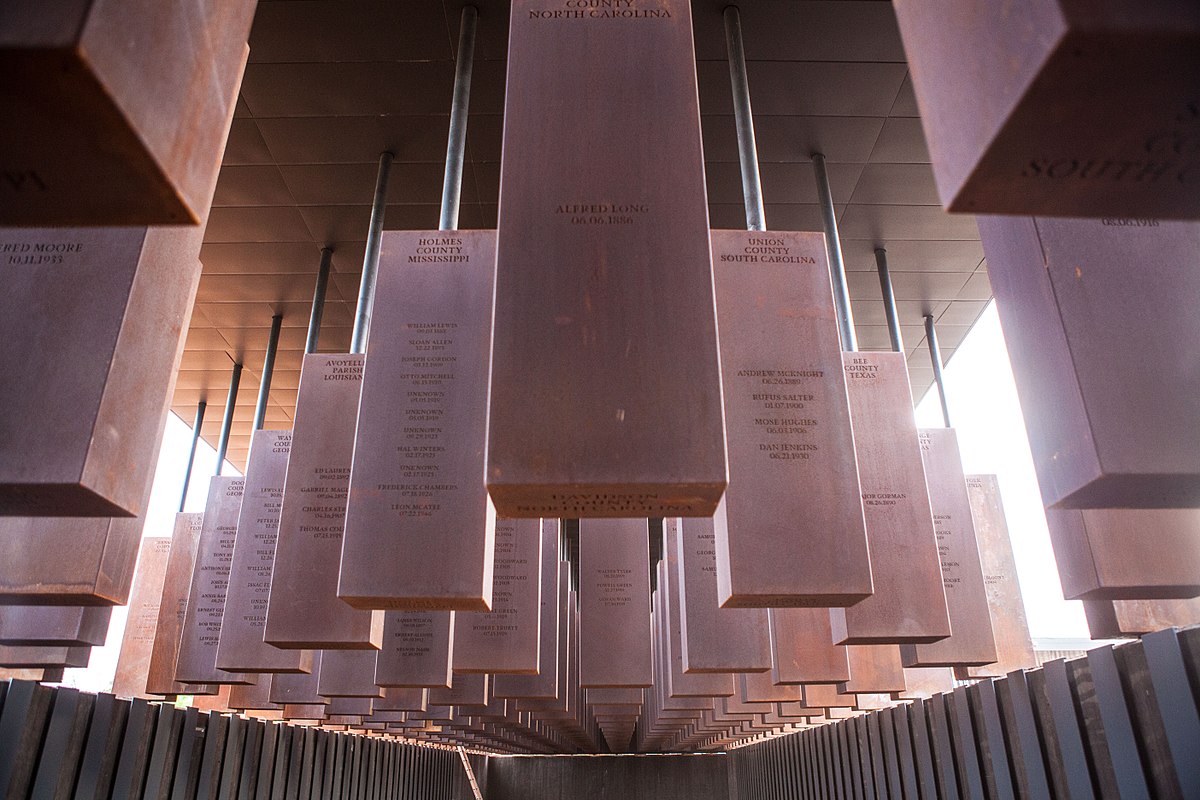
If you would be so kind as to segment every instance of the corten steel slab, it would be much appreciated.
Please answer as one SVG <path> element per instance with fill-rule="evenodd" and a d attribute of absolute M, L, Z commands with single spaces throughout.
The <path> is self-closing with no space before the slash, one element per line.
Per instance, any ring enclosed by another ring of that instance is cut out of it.
<path fill-rule="evenodd" d="M 771 650 L 766 609 L 719 608 L 715 537 L 712 518 L 669 518 L 664 520 L 668 547 L 676 548 L 678 559 L 675 577 L 679 587 L 682 656 L 685 673 L 765 672 L 771 669 Z"/>
<path fill-rule="evenodd" d="M 215 694 L 198 695 L 193 697 L 192 706 L 202 711 L 228 711 L 228 699 L 232 686 L 228 684 L 223 685 L 213 685 L 216 690 Z"/>
<path fill-rule="evenodd" d="M 377 652 L 369 650 L 327 650 L 322 654 L 317 690 L 319 695 L 325 697 L 379 697 L 383 691 L 375 682 L 375 676 Z"/>
<path fill-rule="evenodd" d="M 289 721 L 308 720 L 318 721 L 323 719 L 327 716 L 326 705 L 318 703 L 316 704 L 284 704 L 282 707 L 284 719 Z"/>
<path fill-rule="evenodd" d="M 569 564 L 560 561 L 561 522 L 556 519 L 546 519 L 541 522 L 541 543 L 539 635 L 538 670 L 537 675 L 495 675 L 492 680 L 492 690 L 495 697 L 502 698 L 520 697 L 553 699 L 557 697 L 557 687 L 559 639 L 559 614 L 566 601 L 566 593 L 569 580 Z"/>
<path fill-rule="evenodd" d="M 995 475 L 968 475 L 966 479 L 976 535 L 998 658 L 987 666 L 962 668 L 967 678 L 1003 677 L 1013 670 L 1035 668 L 1037 664 L 1028 624 L 998 480 Z M 1200 553 L 1200 543 L 1192 545 Z"/>
<path fill-rule="evenodd" d="M 327 716 L 354 716 L 359 717 L 371 714 L 373 710 L 373 696 L 337 696 L 331 698 L 326 707 Z M 348 655 L 357 656 L 370 655 L 365 653 L 350 651 Z"/>
<path fill-rule="evenodd" d="M 663 653 L 666 693 L 670 698 L 695 697 L 732 696 L 736 688 L 731 674 L 721 674 L 685 673 L 682 656 L 682 625 L 678 573 L 679 554 L 677 546 L 671 546 L 670 536 L 672 529 L 668 524 L 667 529 L 668 540 L 663 559 L 659 564 L 656 618 L 659 626 L 658 637 Z"/>
<path fill-rule="evenodd" d="M 834 684 L 810 684 L 802 687 L 804 696 L 804 704 L 811 708 L 851 708 L 854 704 L 854 695 L 841 693 Z"/>
<path fill-rule="evenodd" d="M 146 693 L 156 695 L 172 695 L 181 693 L 183 688 L 174 678 L 192 574 L 193 574 L 203 519 L 202 513 L 180 513 L 176 515 L 164 579 L 162 585 L 157 614 L 152 652 L 147 665 Z"/>
<path fill-rule="evenodd" d="M 741 673 L 736 676 L 739 695 L 742 701 L 748 703 L 767 703 L 803 701 L 803 687 L 799 685 L 776 684 L 770 671 L 760 673 Z"/>
<path fill-rule="evenodd" d="M 246 684 L 231 686 L 228 701 L 229 708 L 240 711 L 253 710 L 277 710 L 281 706 L 269 700 L 271 691 L 273 675 L 269 674 L 260 674 L 247 676 L 255 682 Z"/>
<path fill-rule="evenodd" d="M 0 406 L 6 410 L 0 421 L 0 514 L 24 516 L 137 516 L 145 511 L 167 409 L 181 361 L 185 335 L 200 276 L 201 228 L 0 229 L 0 259 L 10 280 L 0 302 L 0 335 L 7 344 L 0 356 L 0 370 L 12 377 L 0 385 Z M 62 361 L 61 369 L 28 369 L 30 355 Z"/>
<path fill-rule="evenodd" d="M 905 355 L 897 352 L 856 352 L 843 354 L 858 463 L 874 589 L 873 594 L 850 608 L 830 610 L 835 642 L 847 644 L 929 643 L 947 637 L 951 632 L 929 497 L 913 411 L 913 402 Z"/>
<path fill-rule="evenodd" d="M 10 606 L 0 605 L 0 644 L 23 646 L 54 645 L 79 646 L 101 646 L 105 643 L 112 611 L 111 607 L 31 606 Z M 135 576 L 134 595 L 130 602 L 132 607 L 137 601 L 137 580 Z"/>
<path fill-rule="evenodd" d="M 829 610 L 822 608 L 784 608 L 768 610 L 768 624 L 772 661 L 772 682 L 783 684 L 810 683 L 833 683 L 847 680 L 851 676 L 846 647 L 834 644 Z"/>
<path fill-rule="evenodd" d="M 454 674 L 451 687 L 430 687 L 428 701 L 431 706 L 437 705 L 452 706 L 483 706 L 487 705 L 488 689 L 488 676 L 484 674 Z"/>
<path fill-rule="evenodd" d="M 7 7 L 0 37 L 0 103 L 24 123 L 0 144 L 0 159 L 9 178 L 0 194 L 0 217 L 9 225 L 97 225 L 198 224 L 206 216 L 224 149 L 255 6 L 254 0 L 231 0 L 202 4 L 166 4 L 88 0 L 49 8 L 35 0 L 19 0 Z"/>
<path fill-rule="evenodd" d="M 729 488 L 715 516 L 719 601 L 723 607 L 849 606 L 872 594 L 872 578 L 848 399 L 824 240 L 820 233 L 712 231 L 712 242 L 729 453 Z"/>
<path fill-rule="evenodd" d="M 272 682 L 269 698 L 272 703 L 300 705 L 318 704 L 326 701 L 317 692 L 320 667 L 323 651 L 313 651 L 311 673 L 285 673 L 277 675 Z"/>
<path fill-rule="evenodd" d="M 846 647 L 849 662 L 850 680 L 839 683 L 838 689 L 844 693 L 899 693 L 906 689 L 905 671 L 903 667 L 899 647 L 894 645 L 855 645 Z"/>
<path fill-rule="evenodd" d="M 491 612 L 456 612 L 453 664 L 455 672 L 472 673 L 536 675 L 539 668 L 539 619 L 541 610 L 542 520 L 497 519 L 495 524 L 492 608 Z"/>
<path fill-rule="evenodd" d="M 428 691 L 423 688 L 385 688 L 382 697 L 374 702 L 374 711 L 381 711 L 404 712 L 402 711 L 424 712 L 428 703 Z"/>
<path fill-rule="evenodd" d="M 279 528 L 281 506 L 292 436 L 291 431 L 259 430 L 254 433 L 245 479 L 245 488 L 238 520 L 217 654 L 217 667 L 225 671 L 255 673 L 311 672 L 313 651 L 276 648 L 262 641 Z"/>
<path fill-rule="evenodd" d="M 245 480 L 239 477 L 216 476 L 211 479 L 187 599 L 187 604 L 180 632 L 180 641 L 174 677 L 176 682 L 201 684 L 246 683 L 250 678 L 221 670 L 216 667 L 216 657 L 233 548 Z"/>
<path fill-rule="evenodd" d="M 647 519 L 586 519 L 580 521 L 579 562 L 579 684 L 584 687 L 644 687 L 653 685 L 653 665 L 651 648 L 648 526 Z"/>
<path fill-rule="evenodd" d="M 91 651 L 91 647 L 41 646 L 27 647 L 0 645 L 0 667 L 17 669 L 36 668 L 82 668 L 88 666 Z"/>
<path fill-rule="evenodd" d="M 499 515 L 519 517 L 711 516 L 727 480 L 710 251 L 690 2 L 665 0 L 641 15 L 602 18 L 583 9 L 567 10 L 549 0 L 517 0 L 512 4 L 498 225 L 496 294 L 486 481 Z M 577 102 L 582 86 L 588 87 L 588 103 Z"/>
<path fill-rule="evenodd" d="M 449 687 L 451 683 L 457 613 L 452 611 L 389 611 L 384 613 L 383 642 L 376 664 L 375 680 L 378 685 L 388 687 Z"/>
<path fill-rule="evenodd" d="M 383 631 L 380 614 L 352 608 L 337 597 L 346 504 L 362 377 L 363 355 L 312 354 L 305 356 L 297 400 L 291 450 L 285 484 L 264 634 L 266 643 L 290 649 L 378 649 Z"/>
<path fill-rule="evenodd" d="M 0 605 L 88 605 L 109 606 L 126 604 L 130 592 L 143 525 L 141 518 L 77 518 L 9 517 L 0 519 Z"/>
<path fill-rule="evenodd" d="M 142 540 L 129 605 L 129 609 L 119 653 L 112 691 L 114 695 L 127 698 L 139 697 L 148 699 L 152 697 L 147 691 L 150 661 L 153 655 L 161 602 L 172 542 L 171 537 L 148 537 Z"/>
<path fill-rule="evenodd" d="M 1200 293 L 1200 275 L 1193 267 L 1200 244 L 1200 223 L 1114 218 L 1091 220 L 986 217 L 979 219 L 988 265 L 1045 506 L 1063 508 L 1183 508 L 1200 506 L 1200 432 L 1194 425 L 1195 397 L 1200 391 L 1200 371 L 1193 369 L 1190 351 L 1179 344 L 1200 338 L 1200 318 L 1180 299 Z"/>
<path fill-rule="evenodd" d="M 1183 627 L 1200 624 L 1200 598 L 1186 600 L 1082 600 L 1084 611 L 1091 636 L 1095 639 L 1136 637 L 1147 633 L 1172 627 Z"/>
<path fill-rule="evenodd" d="M 1200 595 L 1200 512 L 1190 509 L 1109 509 L 1067 510 L 1048 509 L 1046 516 L 1064 595 L 1067 599 L 1115 600 L 1186 599 Z"/>
<path fill-rule="evenodd" d="M 492 607 L 494 512 L 481 481 L 487 432 L 487 392 L 492 329 L 491 316 L 495 270 L 495 232 L 486 231 L 409 231 L 384 233 L 374 302 L 387 311 L 373 318 L 364 371 L 350 485 L 338 596 L 357 608 L 486 611 Z M 380 559 L 381 547 L 393 555 Z"/>
<path fill-rule="evenodd" d="M 895 7 L 942 203 L 953 212 L 1091 217 L 1125 215 L 1200 218 L 1200 170 L 1194 136 L 1200 115 L 1200 9 L 1187 2 L 1156 0 L 1133 7 L 1115 1 L 1039 0 L 1022 4 L 1019 20 L 1002 0 L 976 0 L 930 4 L 915 0 L 898 0 Z"/>
<path fill-rule="evenodd" d="M 948 428 L 920 429 L 921 447 L 933 513 L 948 609 L 953 633 L 950 637 L 931 644 L 900 645 L 905 667 L 962 666 L 978 666 L 994 662 L 998 656 L 975 528 L 955 431 Z"/>

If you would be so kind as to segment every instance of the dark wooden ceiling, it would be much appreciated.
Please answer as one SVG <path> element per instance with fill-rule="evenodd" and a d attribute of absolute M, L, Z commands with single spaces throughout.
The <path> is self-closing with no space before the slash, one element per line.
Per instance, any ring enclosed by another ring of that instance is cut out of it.
<path fill-rule="evenodd" d="M 199 398 L 210 403 L 203 434 L 215 443 L 233 362 L 245 363 L 228 456 L 243 465 L 271 317 L 283 313 L 283 328 L 266 426 L 290 428 L 315 277 L 322 247 L 334 247 L 333 269 L 320 343 L 322 352 L 347 350 L 379 153 L 394 152 L 385 228 L 426 229 L 437 225 L 461 1 L 457 0 L 261 0 L 252 32 L 250 57 L 202 251 L 203 273 L 172 409 L 190 423 Z M 925 312 L 936 318 L 944 356 L 952 354 L 991 296 L 974 218 L 946 215 L 939 206 L 903 51 L 890 3 L 879 0 L 741 0 L 741 11 L 769 229 L 820 230 L 820 219 L 810 153 L 825 153 L 843 241 L 858 337 L 862 349 L 889 349 L 872 251 L 882 245 L 889 253 L 915 395 L 919 398 L 932 380 L 922 323 Z M 502 0 L 481 0 L 461 222 L 463 228 L 495 227 L 498 197 L 508 9 Z M 694 0 L 693 9 L 711 222 L 713 228 L 745 227 L 722 17 L 725 2 Z"/>

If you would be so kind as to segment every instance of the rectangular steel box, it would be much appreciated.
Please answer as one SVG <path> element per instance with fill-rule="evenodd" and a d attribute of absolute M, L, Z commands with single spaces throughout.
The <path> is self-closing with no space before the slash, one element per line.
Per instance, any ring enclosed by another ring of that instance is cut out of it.
<path fill-rule="evenodd" d="M 835 642 L 846 644 L 922 643 L 936 641 L 951 634 L 929 495 L 916 426 L 905 354 L 893 352 L 847 352 L 842 354 L 848 389 L 874 587 L 874 594 L 849 608 L 835 608 L 829 613 Z"/>
<path fill-rule="evenodd" d="M 382 635 L 382 614 L 352 608 L 337 597 L 347 499 L 362 379 L 363 355 L 352 354 L 313 354 L 305 355 L 297 398 L 290 457 L 285 481 L 263 640 L 274 646 L 293 649 L 378 649 Z"/>
<path fill-rule="evenodd" d="M 146 537 L 142 541 L 129 604 L 129 611 L 120 648 L 112 689 L 112 693 L 120 697 L 149 697 L 147 690 L 150 661 L 153 655 L 160 606 L 171 547 L 171 537 Z"/>
<path fill-rule="evenodd" d="M 491 231 L 402 231 L 383 234 L 375 303 L 387 312 L 374 317 L 363 372 L 345 522 L 337 596 L 356 608 L 488 611 L 492 604 L 494 513 L 482 480 L 487 432 L 487 393 L 495 262 L 495 233 Z"/>
<path fill-rule="evenodd" d="M 107 636 L 112 610 L 110 606 L 74 606 L 0 605 L 0 644 L 20 646 L 62 645 L 69 646 L 103 646 Z M 131 606 L 135 604 L 137 594 L 135 585 Z"/>
<path fill-rule="evenodd" d="M 245 488 L 239 514 L 217 652 L 217 667 L 225 671 L 255 673 L 310 672 L 312 664 L 312 650 L 282 650 L 266 643 L 263 638 L 279 525 L 283 491 L 292 437 L 291 431 L 273 430 L 253 431 L 245 479 Z"/>
<path fill-rule="evenodd" d="M 729 487 L 715 517 L 718 600 L 723 607 L 848 606 L 872 594 L 872 578 L 851 417 L 824 239 L 820 233 L 732 231 L 712 231 L 712 242 L 729 453 Z"/>
<path fill-rule="evenodd" d="M 1195 425 L 1200 379 L 1191 342 L 1200 341 L 1200 317 L 1190 299 L 1200 295 L 1200 271 L 1195 268 L 1200 245 L 1200 223 L 1114 218 L 1091 220 L 982 217 L 979 226 L 1044 503 L 1057 508 L 1184 508 L 1200 506 L 1200 426 Z"/>
<path fill-rule="evenodd" d="M 147 665 L 146 690 L 148 694 L 169 695 L 181 693 L 184 687 L 174 680 L 181 635 L 203 519 L 203 513 L 178 513 L 175 518 L 169 553 L 159 601 L 152 652 Z"/>
<path fill-rule="evenodd" d="M 1185 599 L 1200 596 L 1200 509 L 1116 509 L 1062 510 L 1050 509 L 1045 514 L 1065 599 L 1098 600 L 1152 600 Z"/>
<path fill-rule="evenodd" d="M 646 519 L 589 519 L 581 522 L 580 543 L 579 637 L 580 685 L 586 687 L 644 687 L 653 685 L 653 665 L 651 645 L 648 528 Z"/>
<path fill-rule="evenodd" d="M 184 336 L 199 278 L 200 229 L 104 229 L 0 229 L 0 267 L 7 278 L 5 291 L 0 294 L 0 372 L 6 376 L 0 388 L 0 515 L 108 517 L 143 514 L 165 416 L 182 352 Z"/>
<path fill-rule="evenodd" d="M 143 524 L 140 518 L 92 518 L 0 517 L 0 605 L 123 605 L 127 602 L 133 578 Z"/>
<path fill-rule="evenodd" d="M 919 430 L 923 460 L 931 502 L 952 635 L 930 644 L 900 645 L 905 667 L 978 666 L 994 662 L 998 657 L 978 543 L 955 431 L 949 427 Z"/>
<path fill-rule="evenodd" d="M 1125 215 L 1200 218 L 1200 9 L 1189 0 L 1027 0 L 1017 5 L 1003 0 L 896 0 L 895 7 L 942 203 L 954 212 L 1088 217 Z"/>
<path fill-rule="evenodd" d="M 496 291 L 486 483 L 501 517 L 711 516 L 726 486 L 726 469 L 708 223 L 690 4 L 684 0 L 663 0 L 635 14 L 605 14 L 596 9 L 565 9 L 555 0 L 517 0 L 512 5 L 498 231 Z"/>
<path fill-rule="evenodd" d="M 143 0 L 80 0 L 48 4 L 39 0 L 8 0 L 0 12 L 0 104 L 12 122 L 0 143 L 0 216 L 6 225 L 108 225 L 197 224 L 205 216 L 224 149 L 227 118 L 231 118 L 256 0 L 218 0 L 202 3 Z"/>

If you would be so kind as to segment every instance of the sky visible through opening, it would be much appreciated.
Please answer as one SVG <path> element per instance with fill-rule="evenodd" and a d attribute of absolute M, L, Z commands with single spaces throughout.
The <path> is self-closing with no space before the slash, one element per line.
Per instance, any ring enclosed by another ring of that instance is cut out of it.
<path fill-rule="evenodd" d="M 1063 599 L 1015 386 L 994 302 L 990 303 L 944 369 L 951 420 L 957 432 L 966 474 L 994 474 L 998 476 L 1031 635 L 1036 639 L 1086 639 L 1089 635 L 1081 603 Z M 143 536 L 171 536 L 192 435 L 188 424 L 169 413 Z M 127 615 L 126 607 L 114 608 L 106 646 L 93 649 L 87 669 L 66 669 L 63 684 L 90 691 L 110 691 Z M 216 451 L 201 441 L 197 454 L 185 511 L 203 511 Z M 916 406 L 917 424 L 922 427 L 941 427 L 943 423 L 936 390 L 932 388 Z M 225 475 L 241 474 L 227 463 Z"/>

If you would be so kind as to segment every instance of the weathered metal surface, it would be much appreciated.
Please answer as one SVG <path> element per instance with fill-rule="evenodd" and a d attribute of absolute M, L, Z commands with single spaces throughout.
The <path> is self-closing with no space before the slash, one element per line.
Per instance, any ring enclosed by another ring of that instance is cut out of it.
<path fill-rule="evenodd" d="M 9 280 L 0 302 L 0 335 L 7 344 L 0 356 L 0 368 L 8 377 L 0 387 L 0 406 L 6 410 L 0 421 L 0 515 L 108 517 L 144 515 L 167 410 L 182 355 L 184 336 L 200 276 L 201 228 L 167 229 L 93 228 L 85 229 L 0 229 L 0 257 Z M 29 369 L 30 356 L 67 360 L 60 369 Z"/>
<path fill-rule="evenodd" d="M 672 546 L 672 531 L 677 537 L 677 529 L 667 526 L 667 543 L 664 549 L 664 557 L 658 566 L 658 589 L 655 596 L 656 621 L 659 627 L 658 635 L 664 664 L 663 672 L 665 679 L 666 696 L 671 698 L 731 696 L 737 691 L 731 674 L 685 673 L 682 658 L 681 610 L 680 605 L 678 571 L 679 555 L 677 546 Z"/>
<path fill-rule="evenodd" d="M 291 431 L 259 430 L 253 433 L 242 502 L 239 515 L 217 652 L 217 667 L 225 671 L 253 673 L 310 672 L 312 667 L 312 651 L 275 648 L 263 641 L 263 636 L 279 527 L 281 505 L 292 437 Z"/>
<path fill-rule="evenodd" d="M 1116 600 L 1186 599 L 1200 595 L 1200 510 L 1188 509 L 1091 509 L 1083 511 L 1048 509 L 1046 517 L 1064 596 L 1069 599 Z"/>
<path fill-rule="evenodd" d="M 326 701 L 318 693 L 317 688 L 323 651 L 313 651 L 311 673 L 290 673 L 278 674 L 272 682 L 269 697 L 270 701 L 277 704 L 300 705 L 320 704 Z"/>
<path fill-rule="evenodd" d="M 9 7 L 0 39 L 4 68 L 0 100 L 23 125 L 0 145 L 0 157 L 7 179 L 0 195 L 0 215 L 8 225 L 155 225 L 201 223 L 208 211 L 239 86 L 247 39 L 256 4 L 253 0 L 231 0 L 201 5 L 78 2 L 48 12 L 40 2 L 21 0 Z"/>
<path fill-rule="evenodd" d="M 872 593 L 871 571 L 845 378 L 823 235 L 817 233 L 714 231 L 712 236 L 729 458 L 729 488 L 714 517 L 720 604 L 727 607 L 846 606 L 858 602 Z"/>
<path fill-rule="evenodd" d="M 663 521 L 667 531 L 667 547 L 675 548 L 678 557 L 676 575 L 679 587 L 682 657 L 684 672 L 762 672 L 770 670 L 772 661 L 767 609 L 719 608 L 715 534 L 712 518 L 669 518 Z"/>
<path fill-rule="evenodd" d="M 565 10 L 542 0 L 519 0 L 512 3 L 498 238 L 494 340 L 487 456 L 487 486 L 500 515 L 518 517 L 711 516 L 725 487 L 726 469 L 711 265 L 690 2 L 663 0 L 644 13 L 610 15 L 583 8 Z M 590 103 L 577 103 L 581 85 L 588 86 Z"/>
<path fill-rule="evenodd" d="M 194 570 L 203 518 L 201 513 L 181 513 L 176 515 L 165 573 L 160 596 L 152 650 L 147 666 L 146 693 L 153 695 L 173 695 L 181 692 L 182 687 L 174 678 L 192 574 Z"/>
<path fill-rule="evenodd" d="M 584 519 L 580 524 L 579 652 L 580 656 L 579 684 L 584 687 L 645 687 L 653 684 L 653 665 L 651 649 L 648 527 L 646 519 Z"/>
<path fill-rule="evenodd" d="M 342 354 L 306 354 L 297 397 L 290 457 L 285 484 L 264 634 L 266 643 L 289 649 L 378 649 L 382 634 L 382 614 L 352 608 L 337 597 L 347 496 L 362 376 L 363 356 Z"/>
<path fill-rule="evenodd" d="M 838 689 L 844 693 L 899 693 L 906 689 L 905 671 L 902 664 L 899 647 L 892 645 L 854 645 L 846 648 L 850 672 L 849 680 L 840 683 Z"/>
<path fill-rule="evenodd" d="M 216 657 L 235 534 L 245 480 L 239 477 L 218 476 L 211 479 L 187 599 L 187 604 L 180 632 L 180 641 L 174 677 L 177 682 L 202 684 L 245 683 L 248 679 L 241 675 L 220 670 L 216 666 Z"/>
<path fill-rule="evenodd" d="M 112 610 L 111 607 L 31 606 L 12 606 L 0 605 L 0 644 L 23 646 L 54 645 L 87 646 L 102 646 L 105 642 Z M 137 601 L 136 586 L 138 582 L 135 577 L 134 597 L 130 601 L 131 608 Z"/>
<path fill-rule="evenodd" d="M 1032 668 L 1038 665 L 1031 639 L 998 479 L 993 475 L 968 475 L 966 479 L 976 534 L 998 657 L 995 662 L 981 667 L 962 667 L 967 678 L 1001 677 L 1015 670 Z"/>
<path fill-rule="evenodd" d="M 1125 215 L 1200 218 L 1200 183 L 1195 136 L 1200 88 L 1200 12 L 1190 3 L 1156 2 L 1133 8 L 1121 3 L 1076 3 L 1069 0 L 1037 0 L 1023 4 L 1019 24 L 1013 21 L 1011 6 L 999 0 L 971 0 L 950 5 L 935 14 L 920 0 L 900 0 L 895 7 L 941 199 L 947 209 L 958 212 L 1093 217 Z M 1103 88 L 1103 100 L 1098 102 L 1094 91 Z"/>
<path fill-rule="evenodd" d="M 803 687 L 799 685 L 784 684 L 776 683 L 770 671 L 760 673 L 741 673 L 736 676 L 739 694 L 744 703 L 770 703 L 803 701 Z"/>
<path fill-rule="evenodd" d="M 919 643 L 936 641 L 950 635 L 950 624 L 928 491 L 917 432 L 905 354 L 897 352 L 856 352 L 843 354 L 858 463 L 874 589 L 873 595 L 848 608 L 830 610 L 835 642 L 847 644 Z"/>
<path fill-rule="evenodd" d="M 88 666 L 91 651 L 91 647 L 46 646 L 18 646 L 0 645 L 0 667 L 20 669 L 31 668 L 53 668 L 60 667 L 79 668 Z"/>
<path fill-rule="evenodd" d="M 541 521 L 541 542 L 539 640 L 538 671 L 536 675 L 494 675 L 492 681 L 493 695 L 500 698 L 513 698 L 520 697 L 553 699 L 557 697 L 559 638 L 559 616 L 565 604 L 569 580 L 569 564 L 560 561 L 561 522 L 556 519 L 546 519 Z"/>
<path fill-rule="evenodd" d="M 338 596 L 357 608 L 486 611 L 492 606 L 494 512 L 479 478 L 484 469 L 496 238 L 493 231 L 397 231 L 383 234 L 375 301 L 389 312 L 373 319 L 365 365 L 344 538 Z M 395 557 L 378 558 L 383 547 Z"/>
<path fill-rule="evenodd" d="M 251 710 L 277 710 L 280 706 L 270 700 L 273 675 L 269 674 L 260 674 L 248 676 L 254 683 L 230 686 L 228 702 L 229 708 L 242 711 Z"/>
<path fill-rule="evenodd" d="M 143 525 L 141 518 L 96 518 L 0 517 L 0 605 L 122 605 L 127 602 L 132 582 Z"/>
<path fill-rule="evenodd" d="M 847 680 L 851 675 L 847 655 L 847 647 L 833 644 L 829 610 L 821 608 L 786 608 L 768 610 L 773 682 L 781 684 L 812 683 L 833 683 Z"/>
<path fill-rule="evenodd" d="M 378 653 L 368 650 L 327 650 L 322 654 L 318 682 L 318 694 L 324 697 L 380 697 L 383 691 L 375 682 L 376 658 Z"/>
<path fill-rule="evenodd" d="M 1200 624 L 1200 598 L 1187 600 L 1083 600 L 1082 602 L 1089 630 L 1093 639 L 1134 637 L 1171 627 L 1183 627 Z"/>
<path fill-rule="evenodd" d="M 1117 218 L 1086 220 L 990 217 L 979 220 L 991 284 L 996 298 L 1045 506 L 1061 508 L 1188 508 L 1200 505 L 1200 432 L 1194 425 L 1194 398 L 1200 391 L 1200 372 L 1192 370 L 1179 344 L 1200 337 L 1200 319 L 1180 298 L 1200 293 L 1200 274 L 1189 268 L 1200 245 L 1200 224 Z"/>
<path fill-rule="evenodd" d="M 385 687 L 450 687 L 454 652 L 454 634 L 457 622 L 457 613 L 452 611 L 389 611 L 384 613 L 383 643 L 376 662 L 375 683 Z"/>
<path fill-rule="evenodd" d="M 436 705 L 453 706 L 486 706 L 488 696 L 488 676 L 484 674 L 454 674 L 451 687 L 430 687 L 428 695 L 428 703 L 432 706 Z"/>
<path fill-rule="evenodd" d="M 978 666 L 994 662 L 998 656 L 974 524 L 955 432 L 950 428 L 920 429 L 921 447 L 933 513 L 948 609 L 953 633 L 950 637 L 931 644 L 900 645 L 905 666 Z"/>
<path fill-rule="evenodd" d="M 142 540 L 125 626 L 111 692 L 120 697 L 150 697 L 147 690 L 150 661 L 153 655 L 161 602 L 172 541 L 170 537 L 149 537 Z"/>
<path fill-rule="evenodd" d="M 540 604 L 541 600 L 542 520 L 502 519 L 495 522 L 495 562 L 493 570 L 492 607 L 491 612 L 456 612 L 455 637 L 453 663 L 455 672 L 499 674 L 534 674 L 538 672 Z"/>

